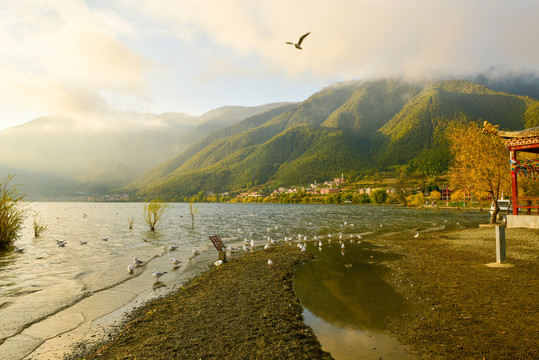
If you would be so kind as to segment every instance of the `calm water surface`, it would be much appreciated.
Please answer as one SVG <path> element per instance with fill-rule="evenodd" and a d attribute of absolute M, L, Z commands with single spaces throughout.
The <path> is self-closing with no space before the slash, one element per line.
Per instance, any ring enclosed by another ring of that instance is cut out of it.
<path fill-rule="evenodd" d="M 92 317 L 96 319 L 104 315 L 88 304 L 101 295 L 109 307 L 120 308 L 143 293 L 149 298 L 171 290 L 187 277 L 205 269 L 217 257 L 207 238 L 211 234 L 220 234 L 226 245 L 240 243 L 252 233 L 257 246 L 261 248 L 266 243 L 266 235 L 281 241 L 286 236 L 306 235 L 310 241 L 317 235 L 325 244 L 321 250 L 311 244 L 308 250 L 319 253 L 321 261 L 306 264 L 296 273 L 295 288 L 306 310 L 305 316 L 323 343 L 324 333 L 346 332 L 338 337 L 343 339 L 366 336 L 364 330 L 374 331 L 383 330 L 384 317 L 396 315 L 404 311 L 405 304 L 384 281 L 387 269 L 380 262 L 391 260 L 367 241 L 371 237 L 396 232 L 411 232 L 415 229 L 444 226 L 448 229 L 474 227 L 488 219 L 488 213 L 377 206 L 290 204 L 200 204 L 193 230 L 188 207 L 186 203 L 171 204 L 156 232 L 148 231 L 143 220 L 143 203 L 32 203 L 31 207 L 48 227 L 40 238 L 33 239 L 32 217 L 28 218 L 16 246 L 25 249 L 23 253 L 0 253 L 0 354 L 10 353 L 14 359 L 23 358 L 44 343 L 62 333 L 75 329 Z M 146 263 L 131 275 L 125 270 L 135 256 Z M 160 286 L 155 286 L 151 273 L 154 269 L 169 272 L 162 277 Z M 182 266 L 174 272 L 170 262 L 171 256 L 183 260 Z M 351 244 L 346 241 L 357 234 L 363 234 L 364 242 Z M 338 242 L 339 233 L 343 235 L 347 248 L 342 256 Z M 193 247 L 203 250 L 203 254 L 189 261 Z M 131 216 L 135 220 L 133 230 L 128 229 L 128 220 Z M 334 235 L 331 247 L 327 245 L 329 233 Z M 179 247 L 176 251 L 168 251 L 169 243 Z M 58 247 L 57 241 L 66 241 L 65 247 Z M 352 268 L 345 268 L 344 263 L 352 264 Z M 355 358 L 344 354 L 340 358 Z"/>

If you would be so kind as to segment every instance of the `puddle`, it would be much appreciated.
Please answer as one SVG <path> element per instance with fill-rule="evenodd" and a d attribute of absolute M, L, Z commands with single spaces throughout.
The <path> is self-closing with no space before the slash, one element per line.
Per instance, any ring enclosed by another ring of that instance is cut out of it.
<path fill-rule="evenodd" d="M 381 251 L 381 248 L 367 241 L 359 243 L 350 244 L 346 242 L 344 252 L 338 242 L 328 245 L 323 245 L 321 250 L 312 244 L 308 244 L 308 251 L 316 253 L 320 260 L 309 262 L 299 266 L 294 277 L 294 290 L 304 306 L 305 321 L 313 330 L 325 350 L 331 353 L 336 360 L 345 359 L 414 359 L 406 351 L 406 347 L 402 345 L 384 328 L 388 320 L 397 318 L 408 310 L 404 299 L 385 281 L 390 270 L 382 264 L 395 259 L 398 255 Z"/>

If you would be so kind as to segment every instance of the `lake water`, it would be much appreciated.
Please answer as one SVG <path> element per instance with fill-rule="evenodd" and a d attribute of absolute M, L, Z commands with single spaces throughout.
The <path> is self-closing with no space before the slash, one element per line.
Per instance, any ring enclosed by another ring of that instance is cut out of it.
<path fill-rule="evenodd" d="M 306 321 L 314 330 L 326 349 L 351 348 L 345 341 L 357 344 L 357 339 L 374 338 L 378 341 L 384 337 L 382 318 L 404 312 L 405 305 L 384 282 L 386 267 L 379 263 L 388 260 L 367 239 L 394 232 L 414 232 L 415 228 L 443 227 L 450 229 L 475 227 L 489 218 L 486 212 L 420 209 L 385 206 L 290 204 L 199 204 L 193 229 L 187 203 L 170 204 L 156 232 L 149 231 L 143 220 L 143 203 L 32 203 L 31 208 L 48 227 L 39 239 L 33 239 L 32 217 L 28 218 L 16 246 L 25 249 L 23 253 L 0 253 L 0 354 L 3 359 L 40 358 L 53 358 L 65 353 L 67 343 L 90 339 L 95 332 L 120 319 L 120 315 L 150 299 L 176 289 L 187 279 L 207 269 L 217 256 L 208 238 L 212 233 L 220 234 L 226 245 L 241 244 L 244 238 L 254 238 L 257 248 L 262 248 L 268 235 L 282 241 L 287 236 L 306 235 L 309 241 L 316 236 L 325 244 L 321 250 L 310 243 L 309 250 L 318 253 L 322 261 L 308 263 L 298 269 L 295 280 L 295 289 L 305 308 Z M 146 262 L 130 275 L 126 269 L 135 256 Z M 151 274 L 152 270 L 167 271 L 157 286 Z M 170 260 L 171 256 L 184 261 L 178 269 L 173 269 Z M 360 358 L 353 349 L 354 356 L 347 353 L 335 354 L 336 358 Z M 341 233 L 346 244 L 345 252 L 341 255 L 339 239 Z M 204 252 L 189 261 L 194 247 Z M 359 233 L 367 241 L 350 243 L 349 238 L 357 239 Z M 128 218 L 134 218 L 133 230 L 128 227 Z M 177 250 L 169 251 L 168 244 L 177 245 Z M 65 241 L 65 247 L 59 247 L 56 241 Z M 333 235 L 332 245 L 328 246 L 329 234 Z M 373 347 L 372 340 L 363 346 Z M 340 337 L 343 342 L 334 343 Z"/>

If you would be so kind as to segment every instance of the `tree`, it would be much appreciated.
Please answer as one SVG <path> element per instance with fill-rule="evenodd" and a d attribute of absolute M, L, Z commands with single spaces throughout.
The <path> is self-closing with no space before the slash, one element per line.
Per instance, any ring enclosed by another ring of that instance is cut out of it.
<path fill-rule="evenodd" d="M 437 204 L 438 202 L 441 198 L 441 193 L 439 191 L 435 190 L 434 190 L 430 192 L 429 197 L 433 202 Z"/>
<path fill-rule="evenodd" d="M 168 205 L 158 199 L 154 199 L 144 206 L 144 218 L 149 227 L 151 231 L 155 231 L 156 227 L 157 227 Z"/>
<path fill-rule="evenodd" d="M 387 192 L 383 189 L 377 189 L 372 192 L 371 197 L 374 203 L 381 204 L 385 202 L 387 198 Z"/>
<path fill-rule="evenodd" d="M 22 227 L 25 218 L 27 209 L 24 207 L 23 203 L 25 196 L 18 193 L 17 186 L 10 183 L 13 178 L 13 175 L 9 175 L 0 181 L 0 250 L 4 250 L 13 245 L 13 242 L 19 238 L 19 232 Z"/>
<path fill-rule="evenodd" d="M 509 154 L 500 138 L 487 133 L 483 133 L 479 125 L 473 122 L 466 124 L 456 124 L 448 129 L 448 137 L 450 141 L 451 152 L 454 157 L 448 173 L 451 188 L 458 189 L 468 188 L 472 193 L 483 192 L 488 193 L 494 201 L 494 209 L 489 223 L 495 223 L 499 208 L 496 201 L 502 193 L 509 195 L 511 187 L 509 161 Z"/>

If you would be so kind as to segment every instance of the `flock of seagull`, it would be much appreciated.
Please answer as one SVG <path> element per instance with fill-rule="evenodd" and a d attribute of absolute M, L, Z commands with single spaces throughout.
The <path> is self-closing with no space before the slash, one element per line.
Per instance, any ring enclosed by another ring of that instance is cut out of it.
<path fill-rule="evenodd" d="M 352 234 L 346 235 L 341 232 L 335 235 L 330 233 L 326 235 L 315 235 L 310 238 L 306 235 L 302 234 L 295 236 L 285 236 L 282 241 L 289 246 L 295 243 L 300 252 L 307 252 L 307 243 L 313 243 L 321 252 L 324 245 L 322 238 L 327 237 L 326 244 L 331 246 L 333 240 L 338 243 L 342 255 L 345 255 L 346 239 L 350 244 L 361 243 L 363 235 L 371 233 L 357 234 Z M 251 231 L 249 239 L 245 237 L 241 248 L 234 246 L 229 246 L 223 249 L 231 253 L 235 253 L 243 250 L 244 254 L 255 252 L 256 244 L 253 238 L 255 234 Z M 270 232 L 278 229 L 278 225 L 271 228 L 267 228 L 268 235 L 264 237 L 266 240 L 263 249 L 266 253 L 270 252 L 272 247 L 282 242 L 271 237 Z M 129 273 L 133 273 L 135 268 L 142 265 L 144 262 L 134 257 L 133 263 L 128 265 L 127 269 Z M 152 274 L 157 284 L 162 276 L 168 273 L 167 271 L 161 271 L 153 270 Z M 175 258 L 170 258 L 174 270 L 177 269 L 182 262 Z M 201 253 L 199 249 L 193 248 L 191 259 L 197 256 Z M 269 269 L 273 268 L 275 262 L 269 257 L 267 263 Z M 219 267 L 225 262 L 218 260 L 213 263 L 214 266 Z M 167 248 L 172 251 L 179 247 L 170 243 Z M 344 266 L 351 271 L 352 264 L 345 263 Z M 353 228 L 354 224 L 350 224 L 345 221 L 341 227 L 348 225 Z"/>

